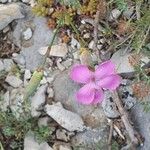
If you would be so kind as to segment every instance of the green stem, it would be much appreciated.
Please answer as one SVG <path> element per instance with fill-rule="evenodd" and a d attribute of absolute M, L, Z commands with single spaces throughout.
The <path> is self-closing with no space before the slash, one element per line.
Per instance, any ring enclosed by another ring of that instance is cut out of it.
<path fill-rule="evenodd" d="M 48 49 L 45 55 L 44 61 L 40 67 L 38 68 L 42 69 L 44 66 L 46 62 L 46 60 L 49 55 L 50 51 L 55 39 L 60 27 L 59 24 L 56 28 L 56 31 L 55 29 L 54 34 L 51 41 Z"/>
<path fill-rule="evenodd" d="M 83 47 L 87 44 L 86 43 L 82 37 L 80 35 L 77 29 L 73 23 L 71 21 L 70 24 L 72 28 L 76 34 L 78 38 L 78 39 L 80 42 L 81 43 L 81 47 Z"/>

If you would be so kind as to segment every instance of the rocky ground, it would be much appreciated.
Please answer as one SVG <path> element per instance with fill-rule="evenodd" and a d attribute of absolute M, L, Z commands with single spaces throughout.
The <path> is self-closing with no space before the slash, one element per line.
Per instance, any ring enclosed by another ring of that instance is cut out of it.
<path fill-rule="evenodd" d="M 31 78 L 33 73 L 44 61 L 45 55 L 53 35 L 53 30 L 48 27 L 46 18 L 34 15 L 31 9 L 35 2 L 32 0 L 22 0 L 21 2 L 10 0 L 0 0 L 0 86 L 0 148 L 6 150 L 62 150 L 108 150 L 108 140 L 110 132 L 110 121 L 114 122 L 112 146 L 112 150 L 125 149 L 128 139 L 125 138 L 126 132 L 124 127 L 121 121 L 119 112 L 113 100 L 112 93 L 105 91 L 105 100 L 100 104 L 92 106 L 87 106 L 79 104 L 74 97 L 74 93 L 79 89 L 79 85 L 70 80 L 69 75 L 70 69 L 73 64 L 82 62 L 84 58 L 80 55 L 79 50 L 81 46 L 78 40 L 71 34 L 69 43 L 63 42 L 59 35 L 57 35 L 46 62 L 44 69 L 44 75 L 37 90 L 30 99 L 30 105 L 26 104 L 24 109 L 24 105 L 23 97 L 25 88 Z M 125 47 L 119 47 L 114 51 L 109 50 L 107 51 L 103 50 L 112 42 L 107 40 L 102 33 L 98 40 L 98 49 L 102 51 L 104 60 L 111 59 L 116 65 L 118 73 L 122 75 L 123 79 L 119 89 L 119 93 L 122 100 L 124 109 L 128 112 L 133 126 L 141 135 L 143 140 L 137 149 L 142 150 L 150 150 L 150 145 L 149 141 L 150 137 L 150 113 L 144 110 L 146 104 L 147 108 L 150 97 L 147 95 L 144 97 L 145 101 L 139 101 L 134 92 L 133 85 L 135 81 L 133 76 L 135 69 L 128 59 L 133 53 L 130 48 L 125 49 L 129 44 Z M 81 18 L 81 22 L 80 26 L 86 31 L 83 34 L 84 39 L 89 43 L 88 48 L 92 50 L 94 41 L 90 38 L 92 34 L 90 30 L 93 19 Z M 130 6 L 130 10 L 122 12 L 116 8 L 111 10 L 108 20 L 118 22 L 120 16 L 127 18 L 131 16 L 135 11 Z M 96 64 L 100 63 L 101 58 L 97 55 L 96 51 L 91 51 L 92 61 Z M 141 67 L 150 62 L 149 56 L 144 54 L 139 58 L 142 62 Z M 140 102 L 148 102 L 143 106 Z M 120 43 L 124 43 L 124 38 L 122 38 Z M 24 114 L 24 110 L 31 113 Z M 101 32 L 101 24 L 99 26 Z"/>

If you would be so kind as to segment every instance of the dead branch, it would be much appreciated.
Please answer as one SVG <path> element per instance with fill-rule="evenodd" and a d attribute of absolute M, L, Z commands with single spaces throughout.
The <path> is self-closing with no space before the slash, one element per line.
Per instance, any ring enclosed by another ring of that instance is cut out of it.
<path fill-rule="evenodd" d="M 131 141 L 131 143 L 133 147 L 138 145 L 139 142 L 136 136 L 135 136 L 137 132 L 134 131 L 136 130 L 134 130 L 132 125 L 130 123 L 128 118 L 128 114 L 123 107 L 117 91 L 117 90 L 113 92 L 114 101 L 116 105 L 118 108 L 120 115 L 121 118 L 123 123 L 124 123 L 124 125 L 129 136 Z"/>
<path fill-rule="evenodd" d="M 113 121 L 111 119 L 109 123 L 110 125 L 110 130 L 108 140 L 108 150 L 111 150 L 112 137 L 113 133 Z"/>

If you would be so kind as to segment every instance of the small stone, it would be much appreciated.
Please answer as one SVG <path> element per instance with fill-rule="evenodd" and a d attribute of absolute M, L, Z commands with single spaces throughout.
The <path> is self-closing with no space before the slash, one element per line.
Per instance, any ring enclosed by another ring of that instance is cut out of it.
<path fill-rule="evenodd" d="M 90 38 L 90 33 L 85 33 L 83 36 L 83 38 L 87 39 Z"/>
<path fill-rule="evenodd" d="M 58 140 L 62 140 L 66 142 L 67 142 L 71 139 L 70 138 L 66 130 L 62 129 L 58 129 L 56 132 L 56 136 Z"/>
<path fill-rule="evenodd" d="M 51 47 L 50 56 L 63 57 L 65 57 L 68 52 L 68 48 L 66 43 L 60 43 L 62 44 L 54 45 Z"/>
<path fill-rule="evenodd" d="M 20 54 L 13 54 L 13 58 L 14 62 L 15 62 L 19 65 L 24 66 L 26 62 L 24 56 Z"/>
<path fill-rule="evenodd" d="M 65 69 L 64 65 L 61 64 L 59 59 L 58 61 L 57 59 L 57 66 L 60 71 L 64 71 Z"/>
<path fill-rule="evenodd" d="M 130 54 L 126 53 L 124 55 L 124 49 L 121 49 L 119 50 L 112 55 L 111 60 L 116 66 L 117 70 L 117 73 L 124 73 L 133 72 L 134 71 L 134 67 L 129 63 L 129 60 Z"/>
<path fill-rule="evenodd" d="M 89 44 L 89 46 L 88 44 L 89 49 L 93 49 L 94 43 L 93 39 Z"/>
<path fill-rule="evenodd" d="M 7 111 L 7 107 L 9 106 L 10 100 L 10 92 L 8 90 L 3 96 L 3 98 L 0 102 L 0 107 L 2 111 Z"/>
<path fill-rule="evenodd" d="M 27 80 L 31 78 L 31 74 L 30 70 L 26 69 L 24 75 L 24 79 Z"/>
<path fill-rule="evenodd" d="M 48 97 L 51 98 L 53 98 L 54 94 L 54 93 L 53 89 L 49 87 L 50 88 L 47 88 Z"/>
<path fill-rule="evenodd" d="M 48 46 L 44 47 L 41 47 L 38 51 L 40 55 L 45 55 L 48 49 Z"/>
<path fill-rule="evenodd" d="M 118 17 L 121 15 L 121 11 L 117 9 L 113 9 L 111 12 L 111 13 L 108 20 L 111 21 L 118 19 Z"/>
<path fill-rule="evenodd" d="M 51 84 L 54 80 L 54 77 L 48 77 L 47 80 L 47 82 Z"/>
<path fill-rule="evenodd" d="M 33 132 L 31 131 L 29 132 L 25 135 L 24 144 L 24 150 L 54 150 L 47 144 L 49 143 L 43 142 L 39 144 L 36 140 Z"/>
<path fill-rule="evenodd" d="M 79 55 L 79 51 L 77 51 L 73 53 L 73 58 L 77 60 L 81 59 L 80 58 Z"/>
<path fill-rule="evenodd" d="M 65 145 L 60 145 L 59 150 L 71 150 L 73 149 L 69 146 Z"/>
<path fill-rule="evenodd" d="M 0 3 L 7 3 L 7 0 L 0 0 Z"/>
<path fill-rule="evenodd" d="M 27 28 L 23 33 L 23 36 L 25 40 L 27 40 L 31 39 L 32 35 L 32 31 L 31 28 Z"/>
<path fill-rule="evenodd" d="M 29 3 L 31 1 L 29 0 L 22 0 L 23 3 Z"/>
<path fill-rule="evenodd" d="M 80 49 L 80 44 L 72 35 L 71 42 L 71 46 L 73 49 L 77 49 L 75 48 Z"/>
<path fill-rule="evenodd" d="M 69 68 L 70 67 L 72 63 L 72 59 L 68 59 L 62 63 L 65 68 Z"/>
<path fill-rule="evenodd" d="M 46 93 L 47 85 L 43 85 L 40 87 L 39 88 L 35 94 L 31 99 L 31 114 L 33 117 L 37 117 L 42 113 L 37 110 L 45 103 L 46 98 L 46 94 L 44 93 Z"/>
<path fill-rule="evenodd" d="M 123 15 L 128 19 L 130 19 L 131 15 L 133 14 L 135 9 L 134 6 L 133 7 L 126 9 L 128 10 L 123 11 Z"/>
<path fill-rule="evenodd" d="M 23 10 L 21 5 L 18 4 L 20 3 L 11 3 L 13 4 L 0 5 L 0 30 L 4 29 L 6 26 L 14 20 L 17 19 L 22 18 L 24 17 L 23 12 L 24 14 L 24 8 Z M 2 0 L 0 1 L 7 2 L 7 0 L 6 0 Z"/>
<path fill-rule="evenodd" d="M 4 70 L 4 65 L 2 61 L 0 59 L 0 72 Z"/>
<path fill-rule="evenodd" d="M 5 71 L 9 72 L 10 70 L 11 72 L 12 67 L 15 65 L 12 59 L 5 59 L 3 60 Z"/>
<path fill-rule="evenodd" d="M 84 123 L 81 117 L 78 115 L 74 113 L 63 108 L 63 106 L 61 105 L 62 104 L 58 102 L 58 103 L 52 105 L 48 105 L 48 103 L 45 107 L 45 110 L 47 114 L 51 117 L 61 126 L 67 130 L 71 132 L 72 131 L 83 131 L 85 127 L 84 128 Z"/>
<path fill-rule="evenodd" d="M 3 29 L 3 33 L 7 33 L 10 29 L 10 28 L 11 27 L 7 26 Z"/>
<path fill-rule="evenodd" d="M 105 114 L 108 118 L 116 118 L 120 116 L 120 115 L 117 109 L 116 105 L 113 101 L 113 100 L 112 96 L 110 92 L 105 92 L 105 97 L 102 103 L 103 110 Z"/>
<path fill-rule="evenodd" d="M 47 83 L 47 81 L 45 77 L 44 76 L 40 83 L 42 85 Z"/>
<path fill-rule="evenodd" d="M 23 82 L 22 81 L 22 80 L 17 77 L 12 75 L 8 75 L 5 80 L 5 82 L 6 82 L 10 85 L 15 88 L 20 87 Z"/>
<path fill-rule="evenodd" d="M 44 126 L 48 126 L 48 122 L 51 120 L 50 117 L 46 117 L 48 116 L 40 118 L 39 117 L 38 124 L 39 127 Z"/>

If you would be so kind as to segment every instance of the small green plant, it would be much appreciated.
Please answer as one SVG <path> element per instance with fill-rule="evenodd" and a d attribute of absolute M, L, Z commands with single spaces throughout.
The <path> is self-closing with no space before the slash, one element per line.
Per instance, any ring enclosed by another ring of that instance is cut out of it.
<path fill-rule="evenodd" d="M 28 131 L 33 131 L 35 135 L 36 139 L 37 137 L 38 142 L 46 141 L 50 139 L 50 135 L 52 134 L 51 128 L 46 126 L 38 127 L 38 119 L 36 118 L 32 118 L 31 116 L 27 116 L 22 118 L 21 117 L 18 121 L 15 117 L 12 113 L 12 112 L 8 110 L 9 111 L 5 112 L 0 111 L 0 129 L 2 133 L 2 135 L 0 132 L 0 140 L 2 143 L 3 147 L 5 147 L 5 143 L 9 143 L 10 147 L 14 147 L 18 149 L 22 147 L 22 144 L 25 136 Z M 6 139 L 6 141 L 1 140 L 3 139 Z M 11 141 L 8 139 L 12 139 Z"/>
<path fill-rule="evenodd" d="M 127 2 L 126 0 L 116 0 L 114 1 L 117 7 L 120 11 L 123 11 L 127 10 L 128 7 Z"/>

